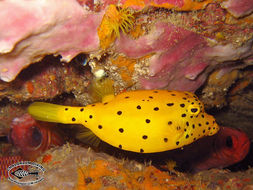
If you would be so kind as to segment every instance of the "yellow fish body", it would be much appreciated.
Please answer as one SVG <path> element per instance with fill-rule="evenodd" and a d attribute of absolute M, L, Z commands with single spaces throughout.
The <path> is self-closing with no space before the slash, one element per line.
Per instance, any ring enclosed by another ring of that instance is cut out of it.
<path fill-rule="evenodd" d="M 51 122 L 55 122 L 69 124 L 81 124 L 90 129 L 97 137 L 115 147 L 130 151 L 144 153 L 149 153 L 165 151 L 179 148 L 191 143 L 204 136 L 208 136 L 213 135 L 218 132 L 219 128 L 213 117 L 205 113 L 203 103 L 199 101 L 195 95 L 189 92 L 172 91 L 162 90 L 138 90 L 134 91 L 125 92 L 110 98 L 109 100 L 81 107 L 72 107 L 39 102 L 35 102 L 29 106 L 28 111 L 35 119 Z"/>

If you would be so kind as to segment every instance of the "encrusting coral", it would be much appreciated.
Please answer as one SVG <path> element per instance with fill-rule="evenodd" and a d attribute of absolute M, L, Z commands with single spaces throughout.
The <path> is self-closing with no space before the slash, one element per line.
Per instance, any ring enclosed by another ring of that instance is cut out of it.
<path fill-rule="evenodd" d="M 174 170 L 167 172 L 161 171 L 149 164 L 143 164 L 133 161 L 115 159 L 115 158 L 103 153 L 97 153 L 89 149 L 75 145 L 67 144 L 62 147 L 51 149 L 46 152 L 36 162 L 43 165 L 45 171 L 44 180 L 39 183 L 32 186 L 23 186 L 18 188 L 18 186 L 6 180 L 6 181 L 1 182 L 1 190 L 17 189 L 28 190 L 32 189 L 45 190 L 51 189 L 56 190 L 82 190 L 87 189 L 128 190 L 137 190 L 142 189 L 149 190 L 162 190 L 191 189 L 195 190 L 206 189 L 214 185 L 222 187 L 226 187 L 233 184 L 234 189 L 238 190 L 253 182 L 245 175 L 240 178 L 235 174 L 229 174 L 231 180 L 218 178 L 214 176 L 228 174 L 225 170 L 212 170 L 202 176 L 198 174 L 190 177 L 186 174 L 181 173 Z"/>
<path fill-rule="evenodd" d="M 108 48 L 111 43 L 115 41 L 116 37 L 120 37 L 120 29 L 123 33 L 127 33 L 133 26 L 134 21 L 134 17 L 130 10 L 131 9 L 116 7 L 118 6 L 112 4 L 108 6 L 104 16 L 100 25 L 98 29 L 98 34 L 100 41 L 100 45 L 102 49 L 104 49 Z"/>

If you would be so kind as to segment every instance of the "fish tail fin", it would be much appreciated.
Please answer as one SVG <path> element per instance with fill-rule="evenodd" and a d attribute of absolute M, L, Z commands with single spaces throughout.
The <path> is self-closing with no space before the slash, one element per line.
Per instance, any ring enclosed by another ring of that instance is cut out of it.
<path fill-rule="evenodd" d="M 81 111 L 78 111 L 82 108 L 78 107 L 75 107 L 58 105 L 49 103 L 41 102 L 33 102 L 28 108 L 28 112 L 34 119 L 42 121 L 51 122 L 62 123 L 67 124 L 82 123 L 82 119 L 80 114 L 77 114 Z"/>
<path fill-rule="evenodd" d="M 107 77 L 105 78 L 97 78 L 93 79 L 92 83 L 90 87 L 90 89 L 91 95 L 94 101 L 104 102 L 109 101 L 114 98 L 114 93 L 113 80 L 112 80 Z"/>

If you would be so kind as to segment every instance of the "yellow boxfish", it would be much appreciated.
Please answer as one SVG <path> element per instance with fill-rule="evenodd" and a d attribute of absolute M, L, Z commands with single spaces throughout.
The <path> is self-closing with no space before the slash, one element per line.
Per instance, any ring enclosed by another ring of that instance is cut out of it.
<path fill-rule="evenodd" d="M 29 106 L 28 111 L 35 119 L 44 121 L 71 124 L 81 124 L 88 128 L 98 137 L 103 141 L 115 147 L 125 150 L 142 153 L 149 153 L 160 152 L 179 148 L 191 143 L 204 136 L 211 136 L 218 132 L 219 127 L 212 116 L 207 114 L 204 110 L 203 103 L 199 101 L 196 95 L 188 92 L 161 90 L 137 90 L 133 91 L 124 92 L 116 96 L 112 95 L 105 96 L 102 102 L 91 104 L 84 107 L 73 107 L 40 102 L 33 103 Z"/>

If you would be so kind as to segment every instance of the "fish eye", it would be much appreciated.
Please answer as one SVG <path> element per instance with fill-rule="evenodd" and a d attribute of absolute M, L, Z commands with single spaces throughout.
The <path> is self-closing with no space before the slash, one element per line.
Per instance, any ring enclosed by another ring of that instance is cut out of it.
<path fill-rule="evenodd" d="M 36 147 L 40 145 L 42 141 L 42 136 L 41 132 L 39 128 L 35 126 L 34 126 L 30 129 L 32 130 L 31 133 L 31 146 Z"/>
<path fill-rule="evenodd" d="M 200 111 L 200 107 L 196 105 L 189 105 L 187 109 L 190 114 L 191 112 L 191 115 L 193 115 L 197 116 L 198 115 Z"/>
<path fill-rule="evenodd" d="M 230 148 L 232 148 L 233 144 L 233 140 L 232 140 L 231 136 L 228 136 L 226 139 L 226 146 Z"/>

